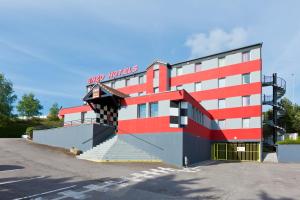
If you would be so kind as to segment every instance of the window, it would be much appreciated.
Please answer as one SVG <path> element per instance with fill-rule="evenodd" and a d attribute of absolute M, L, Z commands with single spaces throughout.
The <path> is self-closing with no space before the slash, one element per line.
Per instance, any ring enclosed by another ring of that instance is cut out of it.
<path fill-rule="evenodd" d="M 250 96 L 243 96 L 242 99 L 242 106 L 249 106 L 250 104 Z"/>
<path fill-rule="evenodd" d="M 145 92 L 140 92 L 139 91 L 138 96 L 144 96 L 145 94 Z"/>
<path fill-rule="evenodd" d="M 219 88 L 224 87 L 225 87 L 225 78 L 219 78 L 218 80 L 218 84 Z"/>
<path fill-rule="evenodd" d="M 201 71 L 202 67 L 202 63 L 201 62 L 199 63 L 195 63 L 195 72 L 197 72 Z"/>
<path fill-rule="evenodd" d="M 248 50 L 247 52 L 243 52 L 242 55 L 242 62 L 246 62 L 250 60 L 250 53 Z"/>
<path fill-rule="evenodd" d="M 243 74 L 242 77 L 242 83 L 245 84 L 249 84 L 250 82 L 250 73 L 246 73 L 248 74 Z"/>
<path fill-rule="evenodd" d="M 219 99 L 218 102 L 218 108 L 221 109 L 225 108 L 226 107 L 225 103 L 225 99 Z"/>
<path fill-rule="evenodd" d="M 129 86 L 130 84 L 130 79 L 128 78 L 126 79 L 125 80 L 125 86 Z"/>
<path fill-rule="evenodd" d="M 220 57 L 222 58 L 218 58 L 218 66 L 221 67 L 226 65 L 225 61 L 225 57 Z"/>
<path fill-rule="evenodd" d="M 145 118 L 146 116 L 146 104 L 139 104 L 138 107 L 138 118 Z"/>
<path fill-rule="evenodd" d="M 111 88 L 115 88 L 115 81 L 114 81 L 112 82 L 111 83 Z"/>
<path fill-rule="evenodd" d="M 225 129 L 226 124 L 224 119 L 220 120 L 218 120 L 218 127 L 221 129 Z"/>
<path fill-rule="evenodd" d="M 145 83 L 144 80 L 144 76 L 139 76 L 138 81 L 139 79 L 139 84 L 144 84 Z"/>
<path fill-rule="evenodd" d="M 149 112 L 150 117 L 157 117 L 158 115 L 158 103 L 156 102 L 154 103 L 150 103 L 150 114 Z"/>
<path fill-rule="evenodd" d="M 154 93 L 159 93 L 159 88 L 157 87 L 154 88 Z"/>
<path fill-rule="evenodd" d="M 176 70 L 176 76 L 178 76 L 182 75 L 182 67 L 177 67 Z"/>
<path fill-rule="evenodd" d="M 195 83 L 195 91 L 201 91 L 202 89 L 202 87 L 201 82 L 197 82 L 199 83 Z"/>
<path fill-rule="evenodd" d="M 159 70 L 154 70 L 153 73 L 154 73 L 154 77 L 153 78 L 155 79 L 159 79 Z"/>
<path fill-rule="evenodd" d="M 176 90 L 182 90 L 182 88 L 183 90 L 182 85 L 178 85 L 177 87 L 176 85 Z"/>
<path fill-rule="evenodd" d="M 242 127 L 245 128 L 250 128 L 250 118 L 243 118 L 242 121 Z"/>

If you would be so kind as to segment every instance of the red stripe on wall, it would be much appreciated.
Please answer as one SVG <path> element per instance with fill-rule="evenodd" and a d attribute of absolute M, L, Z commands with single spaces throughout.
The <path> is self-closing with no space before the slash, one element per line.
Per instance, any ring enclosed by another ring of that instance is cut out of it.
<path fill-rule="evenodd" d="M 145 84 L 139 84 L 137 85 L 129 86 L 121 88 L 118 88 L 117 90 L 122 92 L 126 94 L 131 94 L 141 92 L 146 91 L 146 89 L 147 85 Z"/>
<path fill-rule="evenodd" d="M 254 140 L 261 139 L 262 137 L 262 129 L 260 128 L 251 128 L 249 129 L 236 129 L 218 130 L 212 130 L 211 133 L 211 139 L 213 140 L 217 140 L 221 141 L 226 140 L 249 140 L 253 139 Z"/>
<path fill-rule="evenodd" d="M 72 107 L 66 108 L 62 108 L 59 112 L 59 116 L 63 116 L 63 115 L 72 113 L 85 112 L 92 110 L 92 108 L 88 105 L 84 105 L 82 106 Z"/>
<path fill-rule="evenodd" d="M 200 136 L 205 138 L 210 139 L 210 130 L 207 128 L 199 124 L 193 120 L 189 118 L 188 120 L 188 124 L 187 127 L 184 127 L 183 130 L 185 132 L 192 134 L 196 136 Z"/>
<path fill-rule="evenodd" d="M 147 94 L 152 93 L 153 93 L 153 75 L 154 77 L 153 70 L 153 66 L 149 68 L 148 68 L 146 73 L 147 79 L 146 88 L 146 92 Z"/>
<path fill-rule="evenodd" d="M 124 120 L 119 120 L 118 123 L 118 134 L 135 134 L 152 133 L 173 132 L 182 132 L 182 128 L 171 128 L 169 127 L 170 121 L 170 116 L 166 116 L 164 117 L 144 118 L 140 119 Z"/>
<path fill-rule="evenodd" d="M 154 102 L 164 100 L 176 100 L 183 99 L 183 91 L 172 91 L 174 92 L 169 92 L 153 94 L 137 97 L 132 97 L 126 98 L 122 101 L 122 105 L 129 105 L 145 103 L 150 102 Z"/>
<path fill-rule="evenodd" d="M 205 80 L 220 78 L 227 76 L 246 73 L 257 71 L 261 70 L 261 59 L 257 60 L 232 65 L 230 65 L 218 68 L 217 67 L 213 69 L 202 71 L 184 75 L 179 76 L 171 78 L 170 82 L 172 87 L 173 86 L 180 85 L 187 83 L 198 82 Z"/>
<path fill-rule="evenodd" d="M 262 112 L 261 111 L 261 106 L 257 105 L 257 106 L 236 107 L 237 108 L 228 108 L 216 110 L 210 110 L 208 111 L 212 116 L 215 119 L 221 119 L 236 118 L 255 117 L 261 117 Z"/>
<path fill-rule="evenodd" d="M 257 83 L 253 83 L 241 85 L 227 87 L 214 89 L 201 91 L 197 92 L 192 92 L 191 94 L 197 101 L 213 99 L 218 99 L 231 97 L 238 96 L 242 96 L 254 94 L 260 94 L 261 92 L 261 86 L 262 88 L 261 82 L 255 82 Z"/>
<path fill-rule="evenodd" d="M 164 65 L 160 65 L 159 70 L 159 92 L 164 92 L 168 90 L 169 89 L 168 87 L 169 83 L 167 82 L 169 82 L 168 73 L 168 68 Z"/>

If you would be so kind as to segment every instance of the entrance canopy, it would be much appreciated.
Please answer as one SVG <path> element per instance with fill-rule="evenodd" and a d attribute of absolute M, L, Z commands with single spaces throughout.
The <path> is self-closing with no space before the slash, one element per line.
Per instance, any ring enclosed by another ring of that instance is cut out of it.
<path fill-rule="evenodd" d="M 128 95 L 123 93 L 113 88 L 107 86 L 101 83 L 96 83 L 91 89 L 84 97 L 83 100 L 87 102 L 91 107 L 94 110 L 96 110 L 96 106 L 94 105 L 102 105 L 115 107 L 119 107 L 120 103 L 120 100 L 125 98 L 130 96 Z"/>

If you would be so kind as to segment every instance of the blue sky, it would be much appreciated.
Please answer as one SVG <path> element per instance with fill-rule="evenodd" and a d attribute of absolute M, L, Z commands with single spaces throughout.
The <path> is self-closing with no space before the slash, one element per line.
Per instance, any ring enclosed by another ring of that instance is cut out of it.
<path fill-rule="evenodd" d="M 33 92 L 41 102 L 44 107 L 44 115 L 48 112 L 49 107 L 56 101 L 64 107 L 79 105 L 84 94 L 86 81 L 91 76 L 137 64 L 142 70 L 153 61 L 157 59 L 172 63 L 254 43 L 263 42 L 263 65 L 265 74 L 276 72 L 287 80 L 288 88 L 287 97 L 293 99 L 292 87 L 293 83 L 292 72 L 295 77 L 300 77 L 300 67 L 297 61 L 300 54 L 300 24 L 298 20 L 300 16 L 300 1 L 195 1 L 164 1 L 112 0 L 108 1 L 76 0 L 47 0 L 41 1 L 35 0 L 0 0 L 0 72 L 13 82 L 15 91 L 19 99 L 24 93 Z M 298 90 L 300 86 L 297 78 L 295 82 L 294 98 L 296 102 L 300 103 Z"/>

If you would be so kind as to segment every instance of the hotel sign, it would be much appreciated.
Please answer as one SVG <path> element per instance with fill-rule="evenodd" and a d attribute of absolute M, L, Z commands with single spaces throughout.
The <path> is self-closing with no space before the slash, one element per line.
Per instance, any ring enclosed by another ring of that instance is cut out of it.
<path fill-rule="evenodd" d="M 137 65 L 133 65 L 135 66 L 124 68 L 119 70 L 113 71 L 107 74 L 108 79 L 112 79 L 123 76 L 135 73 L 138 71 L 138 67 Z M 106 78 L 105 74 L 99 74 L 99 75 L 92 77 L 88 79 L 88 84 L 90 84 L 97 83 L 102 81 Z"/>

